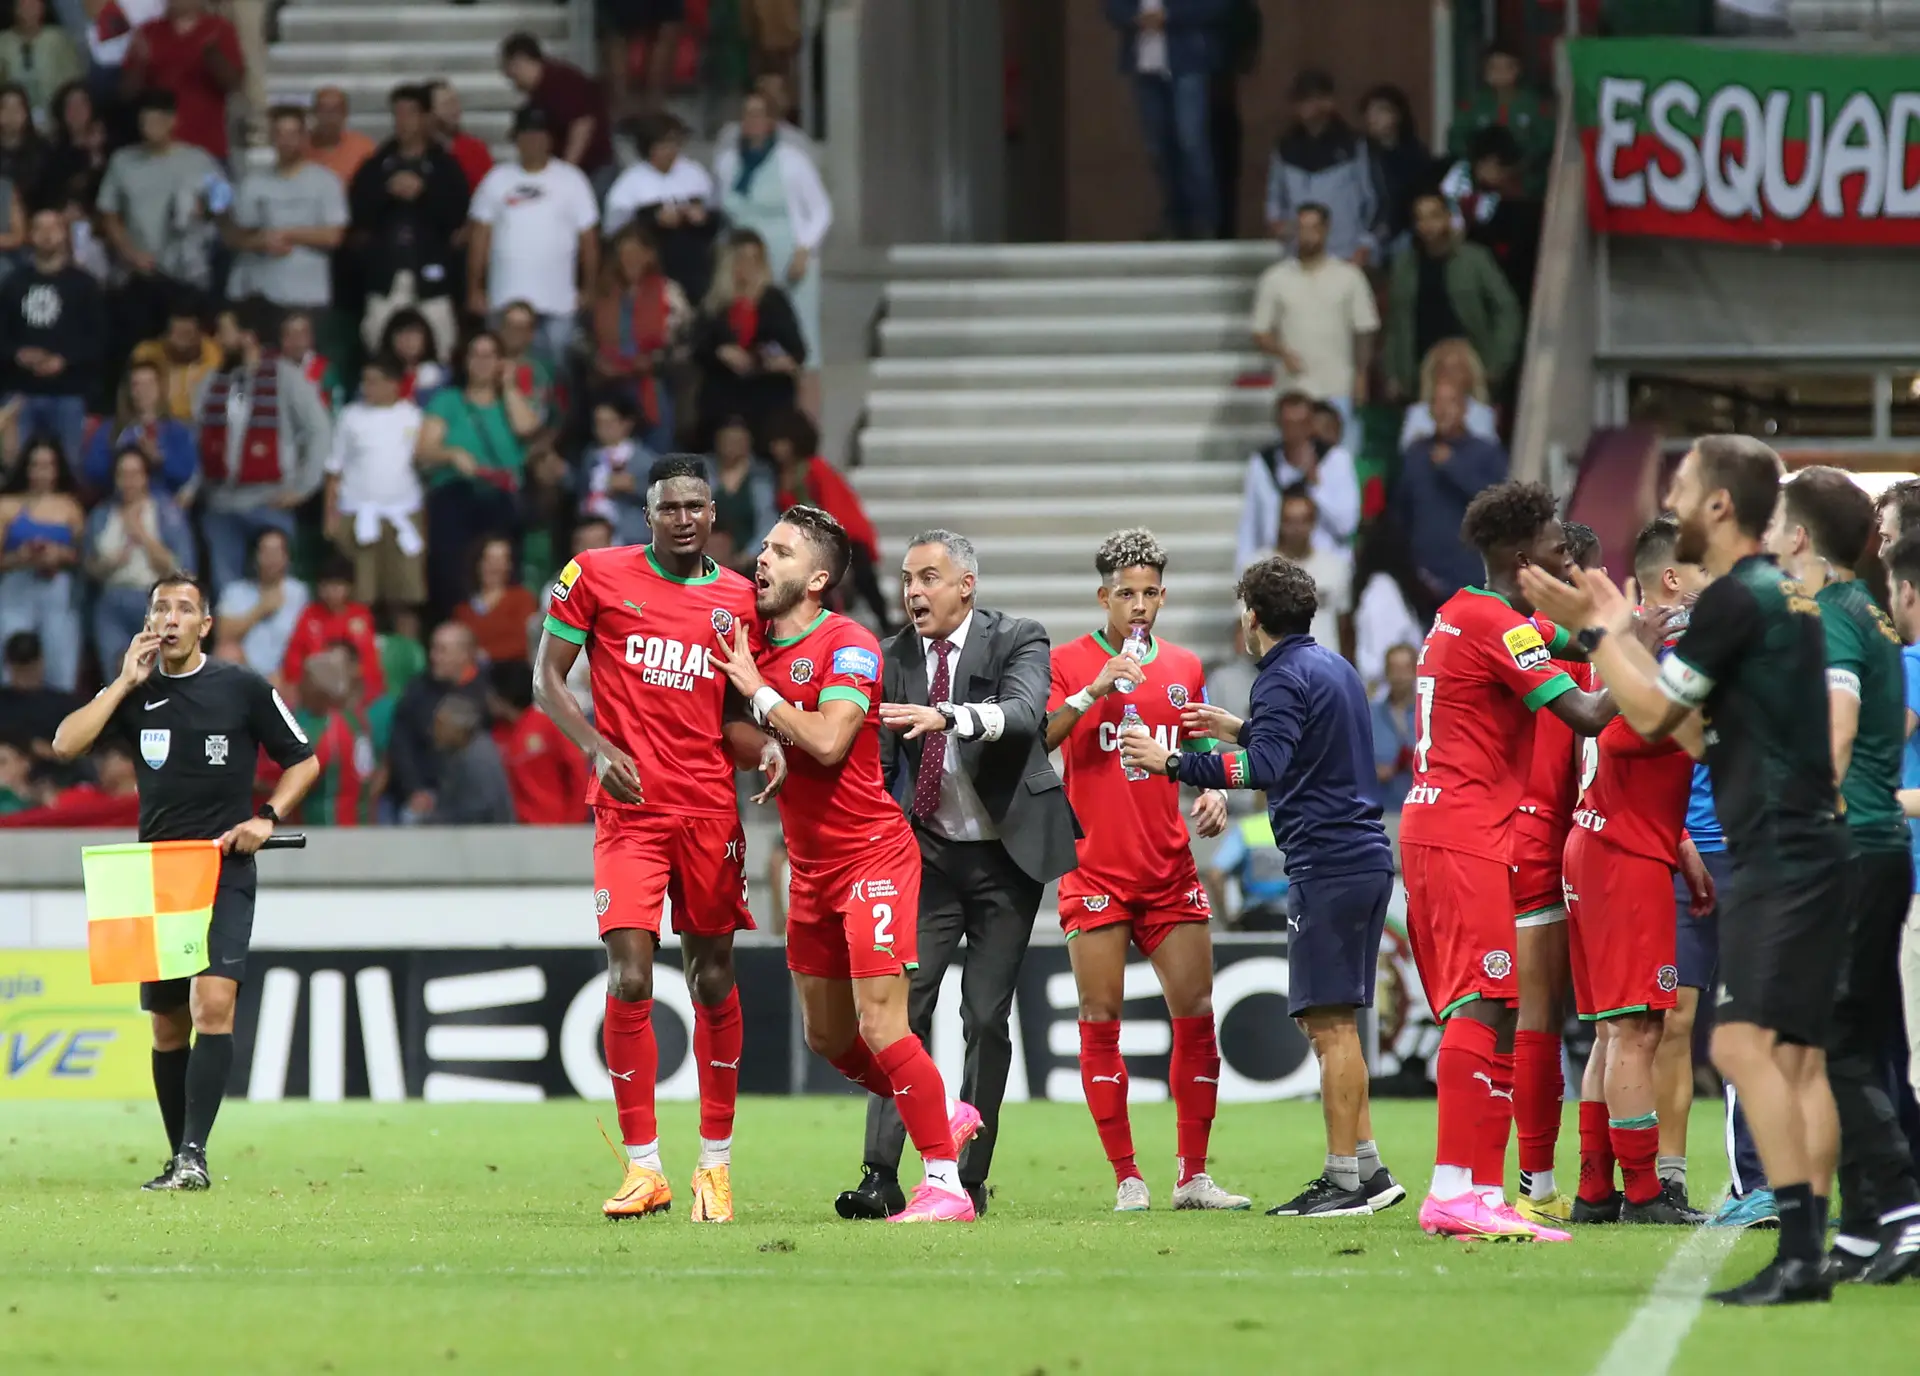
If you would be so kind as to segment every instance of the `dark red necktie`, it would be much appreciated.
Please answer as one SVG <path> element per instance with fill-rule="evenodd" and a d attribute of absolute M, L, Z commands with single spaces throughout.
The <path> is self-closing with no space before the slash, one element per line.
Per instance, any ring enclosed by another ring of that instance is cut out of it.
<path fill-rule="evenodd" d="M 947 732 L 928 732 L 924 737 L 920 764 L 916 778 L 913 815 L 922 819 L 932 819 L 939 806 L 945 752 L 947 747 Z M 950 700 L 951 688 L 948 658 L 956 647 L 948 640 L 937 640 L 930 644 L 935 656 L 935 668 L 929 691 L 929 704 L 937 705 Z"/>

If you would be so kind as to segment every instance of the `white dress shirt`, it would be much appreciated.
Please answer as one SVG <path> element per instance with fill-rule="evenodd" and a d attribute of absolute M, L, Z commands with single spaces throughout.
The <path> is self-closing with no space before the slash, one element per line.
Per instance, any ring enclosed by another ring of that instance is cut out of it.
<path fill-rule="evenodd" d="M 1304 474 L 1283 458 L 1277 478 L 1262 452 L 1254 454 L 1248 459 L 1237 543 L 1237 564 L 1242 569 L 1268 554 L 1277 544 L 1283 490 L 1304 480 Z M 1361 512 L 1361 492 L 1354 458 L 1344 446 L 1335 446 L 1321 457 L 1315 481 L 1307 487 L 1319 511 L 1313 538 L 1314 549 L 1333 551 L 1345 549 L 1357 529 Z"/>
<path fill-rule="evenodd" d="M 996 840 L 999 833 L 963 768 L 960 758 L 962 742 L 958 729 L 945 732 L 940 799 L 933 817 L 922 819 L 922 825 L 950 841 L 973 842 Z M 950 696 L 957 703 L 957 671 L 974 615 L 971 609 L 957 628 L 945 638 L 954 647 L 947 656 Z M 937 706 L 932 700 L 932 690 L 939 665 L 932 641 L 922 636 L 930 704 Z"/>

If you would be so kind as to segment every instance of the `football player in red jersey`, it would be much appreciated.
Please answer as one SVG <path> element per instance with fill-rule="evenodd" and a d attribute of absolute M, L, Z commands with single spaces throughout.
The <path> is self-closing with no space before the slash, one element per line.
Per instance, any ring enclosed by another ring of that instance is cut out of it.
<path fill-rule="evenodd" d="M 1079 998 L 1080 1065 L 1083 1090 L 1117 1182 L 1116 1212 L 1148 1209 L 1149 1190 L 1136 1164 L 1127 1107 L 1128 1072 L 1120 1050 L 1120 1023 L 1130 942 L 1153 964 L 1171 1019 L 1170 1091 L 1177 1119 L 1175 1209 L 1247 1209 L 1251 1200 L 1221 1189 L 1206 1172 L 1207 1147 L 1218 1095 L 1219 1059 L 1211 998 L 1213 981 L 1208 899 L 1198 876 L 1177 789 L 1127 777 L 1120 756 L 1121 722 L 1129 710 L 1164 749 L 1209 752 L 1214 741 L 1181 738 L 1183 712 L 1205 700 L 1204 671 L 1197 655 L 1151 635 L 1164 599 L 1165 552 L 1147 529 L 1128 529 L 1109 536 L 1094 556 L 1105 627 L 1053 649 L 1046 747 L 1063 750 L 1065 787 L 1085 834 L 1077 846 L 1078 867 L 1060 880 L 1058 903 Z M 1199 794 L 1191 811 L 1201 836 L 1220 835 L 1227 819 L 1225 794 L 1210 789 Z"/>
<path fill-rule="evenodd" d="M 1419 1216 L 1424 1230 L 1447 1235 L 1567 1240 L 1569 1234 L 1527 1223 L 1504 1200 L 1504 1169 L 1512 1118 L 1512 1037 L 1515 1024 L 1515 934 L 1509 864 L 1512 823 L 1529 772 L 1535 711 L 1545 706 L 1582 734 L 1595 734 L 1613 713 L 1607 696 L 1585 692 L 1550 662 L 1572 642 L 1558 627 L 1545 639 L 1520 588 L 1517 573 L 1533 564 L 1564 576 L 1567 544 L 1550 491 L 1538 484 L 1507 483 L 1485 490 L 1470 504 L 1461 533 L 1485 559 L 1487 586 L 1462 589 L 1441 606 L 1423 645 L 1416 677 L 1415 775 L 1402 812 L 1401 838 L 1409 933 L 1427 999 L 1445 1026 L 1437 1060 L 1438 1144 L 1433 1184 Z"/>
<path fill-rule="evenodd" d="M 1565 1097 L 1561 1044 L 1571 982 L 1561 866 L 1578 792 L 1581 744 L 1571 729 L 1553 713 L 1535 713 L 1533 753 L 1526 791 L 1514 822 L 1511 862 L 1516 931 L 1517 1019 L 1514 1041 L 1514 1115 L 1521 1173 L 1516 1205 L 1521 1216 L 1536 1224 L 1559 1228 L 1571 1221 L 1573 1201 L 1557 1189 L 1553 1168 Z M 1600 568 L 1600 541 L 1589 526 L 1563 522 L 1570 567 Z M 1568 673 L 1579 687 L 1592 688 L 1590 668 L 1584 662 L 1555 659 L 1554 667 Z"/>
<path fill-rule="evenodd" d="M 743 715 L 728 712 L 729 685 L 712 660 L 713 636 L 753 622 L 754 585 L 704 555 L 716 512 L 702 459 L 670 456 L 653 464 L 647 489 L 651 544 L 583 551 L 558 576 L 536 657 L 535 702 L 594 764 L 587 796 L 595 817 L 595 905 L 610 964 L 603 1042 L 628 1160 L 626 1178 L 603 1212 L 618 1219 L 669 1209 L 672 1195 L 661 1165 L 654 1101 L 658 1056 L 651 1016 L 653 968 L 664 903 L 670 901 L 694 1009 L 693 1048 L 701 1096 L 701 1152 L 693 1183 L 692 1217 L 699 1222 L 731 1221 L 730 1149 L 743 1032 L 733 965 L 733 932 L 754 925 L 746 903 L 745 848 L 733 778 L 735 766 L 765 770 L 770 797 L 785 775 L 784 754 Z M 595 718 L 589 721 L 566 686 L 569 672 L 583 648 L 588 653 Z"/>
<path fill-rule="evenodd" d="M 756 654 L 743 625 L 720 635 L 713 662 L 750 704 L 755 718 L 792 746 L 791 773 L 779 804 L 791 870 L 787 947 L 809 1046 L 854 1083 L 893 1101 L 924 1162 L 925 1180 L 893 1222 L 971 1222 L 974 1204 L 958 1178 L 958 1149 L 980 1129 L 981 1115 L 967 1103 L 949 1105 L 939 1071 L 908 1023 L 909 970 L 916 964 L 921 855 L 905 815 L 888 792 L 881 771 L 877 701 L 882 665 L 879 642 L 862 625 L 821 605 L 851 563 L 851 541 L 836 519 L 816 507 L 789 508 L 767 536 L 756 566 L 756 611 L 766 624 L 765 644 Z"/>

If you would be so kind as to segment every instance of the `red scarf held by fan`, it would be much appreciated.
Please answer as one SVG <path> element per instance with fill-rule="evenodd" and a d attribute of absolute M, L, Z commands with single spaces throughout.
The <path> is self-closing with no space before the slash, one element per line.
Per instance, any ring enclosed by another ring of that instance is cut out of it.
<path fill-rule="evenodd" d="M 251 371 L 246 427 L 237 475 L 229 476 L 229 404 L 238 372 L 216 372 L 209 378 L 200 409 L 200 454 L 203 473 L 212 484 L 233 483 L 244 486 L 279 486 L 286 476 L 281 463 L 277 357 L 264 354 Z"/>
<path fill-rule="evenodd" d="M 729 307 L 728 320 L 736 344 L 750 351 L 756 341 L 759 313 L 757 297 L 740 296 L 735 298 Z"/>
<path fill-rule="evenodd" d="M 650 358 L 665 350 L 668 344 L 669 297 L 667 277 L 662 273 L 650 273 L 632 287 L 602 299 L 596 307 L 596 332 L 601 342 L 602 357 L 617 368 L 623 369 L 636 358 Z M 649 426 L 658 424 L 660 417 L 660 395 L 656 375 L 650 371 L 635 377 L 636 396 Z M 625 356 L 621 345 L 630 332 L 633 356 Z"/>

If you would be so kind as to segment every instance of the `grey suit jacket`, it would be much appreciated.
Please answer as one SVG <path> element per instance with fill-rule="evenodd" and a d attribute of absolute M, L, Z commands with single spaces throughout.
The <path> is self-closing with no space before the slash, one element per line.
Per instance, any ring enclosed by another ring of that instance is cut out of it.
<path fill-rule="evenodd" d="M 952 700 L 957 703 L 996 703 L 1003 711 L 1006 725 L 998 741 L 950 741 L 1012 860 L 1032 878 L 1044 884 L 1074 869 L 1079 826 L 1045 748 L 1045 723 L 1051 678 L 1049 638 L 1040 623 L 978 607 L 953 673 Z M 909 625 L 886 646 L 883 673 L 883 701 L 930 706 L 925 647 L 918 632 Z M 895 798 L 910 811 L 924 739 L 906 740 L 896 732 L 882 731 L 882 768 Z"/>

